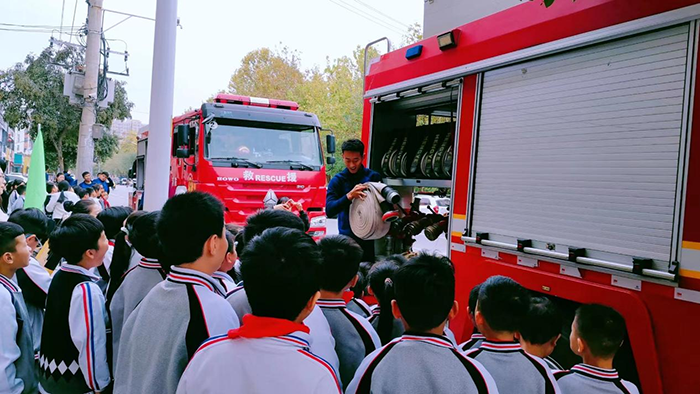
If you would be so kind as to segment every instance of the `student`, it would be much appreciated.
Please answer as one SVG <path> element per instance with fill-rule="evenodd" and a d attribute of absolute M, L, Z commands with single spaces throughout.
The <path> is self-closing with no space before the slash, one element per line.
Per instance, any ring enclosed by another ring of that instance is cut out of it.
<path fill-rule="evenodd" d="M 277 203 L 274 207 L 274 209 L 279 209 L 288 211 L 294 213 L 301 218 L 304 223 L 305 227 L 305 231 L 308 231 L 310 227 L 310 224 L 308 215 L 303 208 L 303 205 L 299 202 L 292 200 L 288 197 L 285 196 L 278 199 Z"/>
<path fill-rule="evenodd" d="M 478 299 L 479 292 L 481 284 L 478 284 L 472 288 L 469 295 L 467 312 L 472 323 L 473 328 L 472 335 L 469 340 L 459 345 L 460 349 L 465 352 L 471 349 L 479 348 L 483 342 L 485 338 L 479 331 L 476 325 L 474 316 Z"/>
<path fill-rule="evenodd" d="M 235 288 L 236 284 L 232 277 L 229 275 L 229 271 L 232 271 L 238 257 L 235 248 L 235 237 L 230 231 L 226 230 L 226 237 L 228 244 L 228 249 L 220 268 L 212 275 L 221 285 L 225 290 L 227 294 Z"/>
<path fill-rule="evenodd" d="M 297 229 L 304 232 L 304 225 L 300 218 L 290 212 L 282 210 L 262 210 L 248 217 L 246 225 L 243 231 L 243 244 L 246 245 L 268 228 L 280 227 Z M 316 306 L 308 317 L 303 321 L 310 329 L 310 334 L 312 338 L 311 351 L 330 363 L 336 372 L 340 366 L 335 349 L 335 341 L 331 333 L 329 324 L 320 308 Z M 238 316 L 242 317 L 253 312 L 247 297 L 247 293 L 244 287 L 245 278 L 242 274 L 242 283 L 227 295 L 227 299 Z"/>
<path fill-rule="evenodd" d="M 104 189 L 101 184 L 97 183 L 94 183 L 93 188 L 94 192 L 91 195 L 91 200 L 92 200 L 99 205 L 102 210 L 106 208 L 102 199 L 101 198 L 102 193 Z"/>
<path fill-rule="evenodd" d="M 73 201 L 65 201 L 63 204 L 64 210 L 70 214 L 86 214 L 96 218 L 102 210 L 100 204 L 96 202 L 91 199 L 84 199 L 86 200 L 81 200 L 74 203 Z"/>
<path fill-rule="evenodd" d="M 39 382 L 44 391 L 50 393 L 71 393 L 102 392 L 107 388 L 111 381 L 107 357 L 107 329 L 108 323 L 104 297 L 96 283 L 100 278 L 91 273 L 90 269 L 101 265 L 108 248 L 108 242 L 102 224 L 96 219 L 88 215 L 76 214 L 68 218 L 51 234 L 49 242 L 54 253 L 65 259 L 66 263 L 57 270 L 52 280 L 47 298 L 44 324 L 42 329 L 41 344 L 39 355 Z M 59 368 L 62 364 L 66 368 Z"/>
<path fill-rule="evenodd" d="M 578 307 L 572 326 L 572 332 L 570 338 L 570 347 L 572 351 L 583 359 L 583 363 L 575 365 L 570 371 L 559 371 L 554 374 L 564 394 L 591 393 L 610 393 L 639 394 L 637 387 L 632 383 L 621 379 L 613 366 L 614 357 L 624 340 L 626 331 L 624 318 L 616 311 L 609 307 L 597 304 L 589 304 Z"/>
<path fill-rule="evenodd" d="M 445 257 L 426 254 L 419 254 L 398 270 L 393 276 L 395 298 L 391 304 L 392 313 L 403 322 L 407 329 L 405 334 L 369 355 L 361 364 L 347 390 L 346 394 L 371 393 L 438 393 L 442 394 L 473 393 L 497 393 L 496 384 L 481 364 L 462 355 L 452 342 L 443 335 L 447 321 L 458 313 L 458 304 L 455 298 L 455 278 L 452 263 Z"/>
<path fill-rule="evenodd" d="M 101 267 L 100 275 L 108 281 L 110 275 L 116 237 L 121 231 L 123 224 L 126 219 L 133 211 L 130 207 L 125 207 L 114 207 L 105 209 L 98 213 L 97 218 L 102 223 L 105 228 L 105 233 L 108 239 L 109 245 L 109 250 L 105 257 L 104 263 Z"/>
<path fill-rule="evenodd" d="M 137 218 L 149 213 L 145 211 L 134 211 L 127 217 L 115 238 L 114 247 L 114 251 L 110 271 L 110 281 L 107 292 L 107 304 L 109 305 L 116 291 L 121 285 L 123 278 L 127 271 L 137 266 L 140 262 L 143 256 L 135 249 L 130 241 L 129 234 L 133 229 L 133 224 Z"/>
<path fill-rule="evenodd" d="M 161 266 L 169 272 L 165 280 L 153 288 L 129 317 L 123 327 L 115 370 L 115 393 L 173 393 L 187 364 L 200 344 L 209 337 L 224 334 L 229 330 L 239 326 L 239 319 L 224 298 L 224 290 L 211 275 L 219 269 L 228 248 L 225 236 L 223 204 L 211 194 L 199 192 L 189 192 L 172 197 L 165 203 L 156 223 L 156 229 L 162 252 Z"/>
<path fill-rule="evenodd" d="M 380 338 L 382 344 L 385 345 L 392 340 L 401 336 L 405 331 L 404 326 L 400 319 L 394 317 L 391 311 L 391 302 L 394 296 L 393 287 L 393 276 L 400 266 L 397 262 L 393 260 L 386 259 L 373 265 L 369 272 L 369 290 L 370 294 L 376 297 L 379 303 L 372 311 L 372 315 L 369 320 Z"/>
<path fill-rule="evenodd" d="M 28 323 L 31 328 L 34 345 L 34 352 L 37 353 L 40 347 L 41 332 L 44 320 L 44 311 L 46 299 L 51 281 L 51 277 L 48 272 L 34 257 L 48 237 L 49 219 L 39 209 L 33 208 L 16 210 L 7 221 L 21 226 L 31 253 L 28 266 L 16 271 L 16 280 L 22 290 L 24 300 L 26 304 L 28 315 Z"/>
<path fill-rule="evenodd" d="M 366 294 L 368 279 L 368 274 L 372 264 L 369 262 L 361 262 L 358 272 L 358 279 L 355 285 L 350 289 L 353 293 L 353 298 L 347 302 L 347 309 L 367 319 L 369 319 L 372 315 L 372 308 L 362 299 Z"/>
<path fill-rule="evenodd" d="M 93 187 L 95 184 L 92 180 L 92 176 L 89 171 L 86 171 L 82 173 L 83 182 L 78 185 L 80 187 L 85 189 L 89 187 Z"/>
<path fill-rule="evenodd" d="M 519 343 L 513 340 L 519 329 L 530 305 L 530 296 L 526 289 L 512 279 L 502 276 L 493 276 L 481 284 L 475 314 L 476 325 L 481 333 L 486 337 L 480 348 L 467 351 L 467 356 L 480 362 L 492 375 L 501 393 L 546 394 L 561 393 L 551 372 L 543 361 L 524 352 Z"/>
<path fill-rule="evenodd" d="M 82 200 L 89 198 L 92 193 L 93 193 L 93 189 L 92 188 L 88 188 L 84 189 L 80 187 L 75 187 L 74 191 L 78 197 Z"/>
<path fill-rule="evenodd" d="M 17 270 L 28 266 L 30 254 L 23 229 L 15 223 L 0 223 L 0 393 L 37 393 L 37 381 L 34 366 L 34 348 L 29 318 L 21 290 L 12 280 Z"/>
<path fill-rule="evenodd" d="M 64 202 L 67 201 L 77 202 L 81 199 L 72 190 L 70 184 L 66 181 L 58 182 L 58 193 L 53 194 L 46 207 L 46 211 L 51 214 L 52 218 L 57 224 L 70 215 L 71 214 L 64 209 Z"/>
<path fill-rule="evenodd" d="M 25 199 L 26 191 L 26 184 L 21 184 L 16 190 L 17 196 L 7 212 L 11 215 L 13 211 L 19 210 L 24 208 Z"/>
<path fill-rule="evenodd" d="M 325 393 L 342 393 L 336 374 L 328 363 L 309 351 L 310 329 L 302 323 L 312 311 L 319 296 L 319 269 L 321 258 L 318 247 L 308 235 L 297 229 L 279 227 L 266 230 L 250 242 L 244 253 L 241 266 L 253 313 L 243 317 L 243 325 L 227 334 L 210 339 L 201 346 L 188 366 L 178 386 L 177 394 L 238 392 L 243 393 L 286 393 L 290 394 Z"/>
<path fill-rule="evenodd" d="M 528 354 L 542 359 L 553 372 L 564 369 L 550 356 L 554 350 L 557 342 L 561 336 L 561 332 L 563 324 L 563 316 L 555 304 L 545 297 L 532 297 L 529 309 L 522 323 L 519 333 L 519 341 L 524 351 Z"/>
<path fill-rule="evenodd" d="M 57 193 L 58 192 L 58 188 L 55 183 L 51 182 L 47 182 L 46 185 L 46 192 L 47 192 L 44 203 L 44 210 L 46 213 L 46 207 L 50 200 L 53 193 Z"/>
<path fill-rule="evenodd" d="M 317 302 L 328 322 L 335 341 L 335 348 L 339 361 L 339 372 L 343 386 L 347 386 L 352 379 L 357 368 L 365 357 L 381 346 L 378 335 L 370 323 L 361 316 L 347 309 L 343 296 L 344 292 L 356 283 L 359 264 L 363 254 L 362 248 L 350 237 L 341 235 L 330 235 L 319 241 L 319 245 L 322 255 L 321 273 L 320 277 L 321 297 Z"/>
<path fill-rule="evenodd" d="M 147 295 L 151 289 L 163 281 L 166 277 L 167 273 L 159 262 L 162 254 L 156 230 L 156 222 L 160 211 L 156 211 L 140 216 L 134 223 L 130 232 L 130 236 L 134 246 L 143 257 L 139 264 L 125 273 L 121 284 L 112 297 L 109 306 L 112 323 L 113 362 L 116 363 L 123 326 L 132 312 Z"/>
<path fill-rule="evenodd" d="M 10 189 L 12 190 L 9 196 L 9 201 L 7 209 L 8 214 L 10 214 L 14 206 L 16 201 L 20 196 L 19 191 L 19 187 L 24 186 L 26 191 L 26 183 L 20 180 L 16 180 L 13 187 Z"/>

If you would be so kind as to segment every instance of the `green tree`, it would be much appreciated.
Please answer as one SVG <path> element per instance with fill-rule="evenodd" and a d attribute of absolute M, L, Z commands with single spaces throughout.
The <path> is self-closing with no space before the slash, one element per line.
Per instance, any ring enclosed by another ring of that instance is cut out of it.
<path fill-rule="evenodd" d="M 42 129 L 46 143 L 46 164 L 51 168 L 67 169 L 75 165 L 77 150 L 78 132 L 82 108 L 69 104 L 68 97 L 63 96 L 63 79 L 65 71 L 83 63 L 82 53 L 72 48 L 57 50 L 53 48 L 47 48 L 38 55 L 29 54 L 24 61 L 6 70 L 0 72 L 0 110 L 4 112 L 4 117 L 11 127 L 20 129 L 29 128 L 32 139 L 36 137 L 38 123 L 42 125 Z M 123 82 L 117 82 L 114 102 L 104 109 L 97 108 L 97 123 L 110 124 L 113 119 L 124 119 L 129 117 L 133 103 L 129 102 Z M 97 159 L 103 161 L 113 154 L 116 148 L 114 139 L 108 136 L 104 141 L 97 141 Z"/>
<path fill-rule="evenodd" d="M 261 48 L 248 53 L 243 59 L 240 66 L 231 77 L 228 87 L 228 93 L 251 96 L 280 99 L 293 99 L 293 93 L 298 86 L 304 82 L 304 73 L 300 70 L 299 59 L 296 53 L 285 47 L 281 50 L 272 50 L 268 48 Z"/>
<path fill-rule="evenodd" d="M 118 152 L 115 154 L 104 163 L 103 168 L 111 174 L 118 176 L 127 176 L 129 169 L 131 169 L 133 163 L 136 158 L 137 146 L 137 131 L 134 130 L 129 132 L 119 145 Z"/>

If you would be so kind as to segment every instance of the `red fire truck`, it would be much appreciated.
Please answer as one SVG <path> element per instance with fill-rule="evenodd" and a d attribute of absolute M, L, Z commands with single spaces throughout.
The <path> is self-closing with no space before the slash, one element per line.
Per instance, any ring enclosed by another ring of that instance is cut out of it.
<path fill-rule="evenodd" d="M 300 111 L 296 102 L 223 94 L 218 94 L 213 103 L 204 103 L 199 109 L 174 118 L 169 196 L 193 190 L 206 191 L 218 196 L 224 204 L 227 223 L 244 224 L 247 217 L 266 205 L 276 204 L 276 198 L 287 197 L 302 204 L 309 217 L 310 225 L 309 233 L 316 238 L 325 235 L 325 214 L 326 178 L 320 136 L 322 128 L 316 115 Z M 137 181 L 133 204 L 138 207 L 142 193 L 148 140 L 146 131 L 138 143 L 137 158 L 134 171 Z M 329 153 L 333 153 L 335 146 L 334 135 L 327 135 L 327 146 Z M 328 157 L 329 164 L 335 159 Z"/>
<path fill-rule="evenodd" d="M 384 174 L 384 181 L 409 198 L 416 186 L 450 189 L 451 207 L 448 235 L 450 256 L 456 267 L 458 301 L 465 306 L 470 288 L 493 275 L 508 275 L 529 289 L 555 299 L 569 317 L 581 303 L 601 303 L 615 308 L 625 317 L 629 336 L 614 362 L 622 377 L 637 383 L 644 393 L 700 393 L 700 343 L 694 339 L 700 329 L 700 136 L 691 130 L 700 124 L 700 100 L 696 97 L 700 3 L 696 0 L 637 1 L 625 0 L 557 0 L 550 9 L 534 0 L 475 21 L 408 47 L 387 53 L 372 63 L 366 77 L 363 136 L 368 148 L 368 166 Z M 458 338 L 466 339 L 473 328 L 463 309 L 451 326 Z M 568 368 L 576 361 L 563 338 L 554 355 Z"/>

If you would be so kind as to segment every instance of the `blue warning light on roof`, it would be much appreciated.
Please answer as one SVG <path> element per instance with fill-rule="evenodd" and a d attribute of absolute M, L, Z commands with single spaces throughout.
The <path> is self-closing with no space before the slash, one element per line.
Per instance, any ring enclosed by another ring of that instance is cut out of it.
<path fill-rule="evenodd" d="M 410 48 L 406 50 L 405 57 L 410 60 L 418 57 L 422 54 L 422 50 L 423 46 L 421 45 L 417 45 L 415 46 Z"/>

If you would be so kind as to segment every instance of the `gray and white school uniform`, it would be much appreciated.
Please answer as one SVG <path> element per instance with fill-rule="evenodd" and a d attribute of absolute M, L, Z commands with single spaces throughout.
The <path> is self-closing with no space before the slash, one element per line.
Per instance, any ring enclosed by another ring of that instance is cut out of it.
<path fill-rule="evenodd" d="M 639 394 L 638 388 L 631 382 L 620 379 L 618 372 L 614 369 L 604 369 L 585 364 L 577 364 L 568 371 L 559 371 L 554 374 L 563 394 L 587 394 L 591 393 L 602 394 Z"/>
<path fill-rule="evenodd" d="M 239 320 L 232 308 L 223 297 L 224 293 L 218 282 L 210 276 L 199 271 L 173 266 L 165 280 L 154 287 L 131 314 L 125 323 L 121 332 L 117 361 L 115 367 L 115 393 L 175 393 L 178 382 L 188 362 L 202 342 L 213 336 L 224 334 L 230 330 L 239 326 Z"/>
<path fill-rule="evenodd" d="M 40 347 L 42 326 L 43 326 L 46 300 L 51 282 L 51 277 L 47 270 L 34 258 L 31 258 L 28 266 L 17 271 L 13 279 L 18 284 L 22 291 L 28 314 L 28 323 L 31 327 L 35 354 L 39 351 Z"/>
<path fill-rule="evenodd" d="M 444 394 L 491 394 L 499 392 L 493 379 L 487 370 L 478 362 L 463 355 L 447 337 L 437 335 L 407 333 L 367 356 L 358 369 L 345 394 L 439 393 Z"/>
<path fill-rule="evenodd" d="M 211 276 L 221 284 L 227 294 L 232 291 L 237 287 L 235 282 L 227 273 L 218 271 Z"/>
<path fill-rule="evenodd" d="M 552 372 L 555 372 L 564 370 L 564 369 L 555 359 L 550 356 L 541 359 L 545 362 Z"/>
<path fill-rule="evenodd" d="M 316 305 L 309 316 L 304 320 L 304 324 L 310 329 L 310 351 L 325 360 L 333 367 L 336 372 L 339 371 L 339 360 L 335 348 L 336 343 L 331 333 L 331 330 L 328 322 L 318 305 Z M 236 312 L 240 318 L 248 314 L 252 314 L 252 309 L 249 302 L 242 281 L 234 290 L 227 295 L 227 300 Z"/>
<path fill-rule="evenodd" d="M 231 338 L 231 334 L 212 338 L 201 346 L 188 366 L 179 383 L 177 394 L 224 393 L 273 393 L 296 394 L 341 394 L 342 390 L 335 372 L 328 363 L 309 351 L 310 336 L 307 332 L 296 331 L 283 335 L 276 334 L 272 336 L 249 338 L 237 337 Z M 248 315 L 243 320 L 245 326 L 253 315 Z"/>
<path fill-rule="evenodd" d="M 557 394 L 561 393 L 551 371 L 543 361 L 526 353 L 517 342 L 493 342 L 485 340 L 479 348 L 468 351 L 465 355 L 479 362 L 489 371 L 496 383 L 501 393 L 535 394 Z"/>
<path fill-rule="evenodd" d="M 397 319 L 392 316 L 392 325 L 391 340 L 401 337 L 405 333 L 405 328 L 402 321 L 399 319 Z M 381 309 L 378 304 L 372 311 L 372 316 L 368 320 L 375 330 L 377 332 L 379 332 L 379 325 Z"/>
<path fill-rule="evenodd" d="M 477 331 L 475 331 L 471 336 L 469 340 L 459 345 L 459 347 L 464 353 L 470 350 L 479 348 L 485 339 L 485 336 Z"/>
<path fill-rule="evenodd" d="M 342 382 L 345 387 L 349 384 L 359 366 L 364 358 L 381 346 L 380 339 L 371 324 L 363 317 L 347 309 L 345 301 L 341 299 L 319 299 L 317 303 L 327 320 L 333 337 L 335 341 L 335 348 L 339 361 L 339 374 Z"/>
<path fill-rule="evenodd" d="M 42 330 L 42 340 L 39 355 L 39 382 L 43 391 L 49 393 L 83 393 L 95 391 L 103 391 L 111 382 L 111 375 L 107 360 L 107 339 L 108 315 L 105 308 L 105 298 L 96 282 L 100 279 L 85 268 L 76 265 L 64 264 L 56 271 L 51 283 L 47 298 L 44 324 Z"/>
<path fill-rule="evenodd" d="M 124 324 L 130 315 L 149 292 L 154 287 L 165 279 L 166 274 L 157 259 L 142 258 L 141 262 L 135 267 L 125 273 L 122 283 L 113 296 L 110 305 L 110 314 L 112 322 L 112 355 L 113 365 L 116 365 L 121 335 Z"/>
<path fill-rule="evenodd" d="M 0 275 L 0 393 L 8 393 L 13 394 L 37 392 L 37 380 L 34 367 L 34 354 L 31 328 L 28 322 L 28 316 L 21 289 L 7 277 Z"/>
<path fill-rule="evenodd" d="M 367 319 L 369 319 L 372 315 L 372 309 L 364 300 L 357 298 L 352 298 L 347 304 L 347 309 Z"/>

